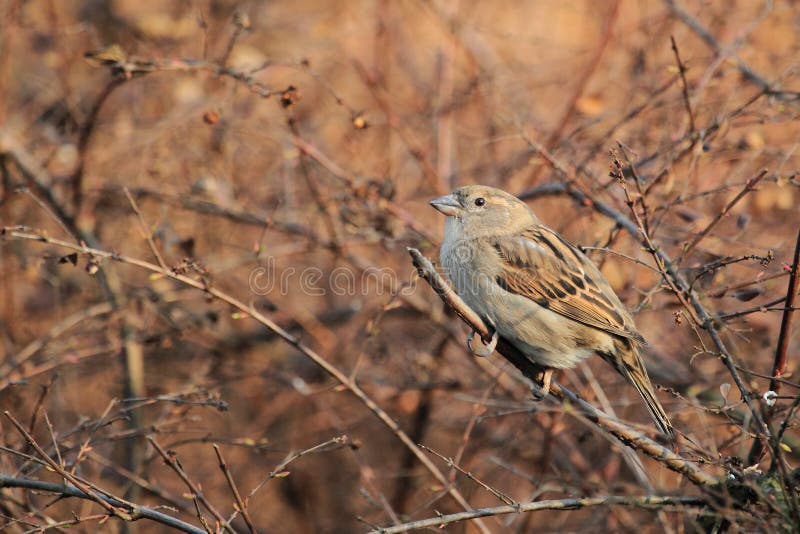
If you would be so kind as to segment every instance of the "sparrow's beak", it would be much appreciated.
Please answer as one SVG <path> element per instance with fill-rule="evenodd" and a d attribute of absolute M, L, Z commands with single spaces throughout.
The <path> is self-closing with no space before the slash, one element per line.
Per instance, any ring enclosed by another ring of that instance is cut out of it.
<path fill-rule="evenodd" d="M 458 214 L 462 207 L 453 193 L 430 200 L 429 204 L 442 213 L 448 216 L 454 216 Z"/>

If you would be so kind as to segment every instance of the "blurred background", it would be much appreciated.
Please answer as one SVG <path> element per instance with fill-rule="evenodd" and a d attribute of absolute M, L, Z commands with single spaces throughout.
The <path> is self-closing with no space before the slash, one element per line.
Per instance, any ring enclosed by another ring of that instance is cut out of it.
<path fill-rule="evenodd" d="M 411 436 L 516 501 L 613 494 L 696 494 L 691 484 L 652 460 L 637 461 L 622 445 L 552 401 L 532 403 L 528 383 L 498 355 L 476 360 L 463 347 L 468 330 L 415 275 L 406 245 L 436 259 L 444 220 L 426 202 L 461 185 L 483 183 L 523 195 L 544 222 L 588 251 L 630 310 L 649 344 L 645 357 L 662 401 L 677 428 L 693 441 L 682 452 L 716 475 L 746 462 L 752 443 L 739 393 L 709 339 L 662 281 L 651 255 L 613 220 L 562 192 L 566 184 L 632 218 L 620 182 L 608 176 L 612 148 L 626 166 L 625 187 L 638 198 L 653 241 L 673 258 L 710 312 L 756 398 L 768 390 L 800 216 L 798 125 L 800 5 L 791 1 L 652 0 L 500 2 L 454 1 L 101 1 L 0 1 L 0 223 L 158 264 L 147 235 L 167 266 L 242 300 L 311 347 L 355 382 Z M 262 532 L 350 532 L 462 510 L 393 432 L 309 358 L 242 313 L 201 291 L 132 265 L 77 254 L 58 246 L 4 236 L 0 242 L 0 403 L 68 466 L 110 492 L 150 506 L 170 505 L 183 520 L 199 524 L 185 485 L 145 437 L 176 453 L 185 471 L 227 518 L 235 506 L 211 444 L 219 444 L 241 493 L 247 495 L 292 453 L 324 444 L 291 462 L 248 499 L 252 519 Z M 692 514 L 605 507 L 484 519 L 488 531 L 693 531 Z M 635 390 L 598 357 L 557 378 L 593 404 L 650 433 L 654 429 Z M 98 512 L 97 505 L 5 489 L 1 523 L 10 533 Z M 8 421 L 3 419 L 0 472 L 58 482 L 59 478 L 9 451 L 32 452 Z M 427 452 L 473 507 L 501 505 L 498 498 Z M 84 519 L 72 526 L 80 531 L 160 530 L 158 525 Z M 791 383 L 800 343 L 796 332 L 789 339 L 785 377 Z M 785 417 L 798 389 L 784 384 L 774 420 Z M 788 461 L 797 464 L 798 437 L 791 423 L 786 440 Z M 474 523 L 447 527 L 451 532 L 477 532 Z M 753 192 L 745 184 L 767 169 Z"/>

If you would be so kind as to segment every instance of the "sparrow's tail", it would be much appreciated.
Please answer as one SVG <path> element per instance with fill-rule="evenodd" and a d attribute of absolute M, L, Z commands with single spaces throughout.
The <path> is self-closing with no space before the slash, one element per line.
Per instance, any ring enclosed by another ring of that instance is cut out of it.
<path fill-rule="evenodd" d="M 648 376 L 645 372 L 641 377 L 631 372 L 627 377 L 633 384 L 645 402 L 647 409 L 655 423 L 663 434 L 673 443 L 676 441 L 676 433 L 669 419 L 662 406 L 655 395 Z"/>
<path fill-rule="evenodd" d="M 652 385 L 641 358 L 636 347 L 631 343 L 622 341 L 618 347 L 617 355 L 613 357 L 605 356 L 628 381 L 632 383 L 644 401 L 648 411 L 659 429 L 670 441 L 674 445 L 676 441 L 676 433 L 664 409 L 655 395 Z M 623 349 L 622 344 L 626 345 Z"/>

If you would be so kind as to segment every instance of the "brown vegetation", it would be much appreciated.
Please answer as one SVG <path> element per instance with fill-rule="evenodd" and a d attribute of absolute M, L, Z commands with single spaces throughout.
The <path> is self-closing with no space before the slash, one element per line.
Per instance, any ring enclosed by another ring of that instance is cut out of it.
<path fill-rule="evenodd" d="M 799 128 L 800 6 L 795 2 L 705 1 L 376 2 L 205 2 L 11 0 L 0 4 L 0 265 L 0 528 L 7 532 L 117 529 L 252 532 L 358 532 L 384 527 L 394 532 L 439 525 L 451 532 L 797 530 L 800 521 L 797 363 L 800 341 L 791 320 L 797 306 L 800 229 Z M 456 298 L 442 304 L 443 285 L 424 258 L 437 258 L 441 219 L 426 200 L 470 182 L 498 186 L 525 198 L 543 221 L 586 249 L 630 309 L 647 341 L 648 370 L 681 437 L 677 452 L 661 445 L 634 389 L 599 358 L 556 376 L 558 384 L 547 400 L 533 402 L 528 381 L 536 376 L 504 345 L 490 358 L 473 358 L 464 347 L 469 324 L 486 329 Z"/>

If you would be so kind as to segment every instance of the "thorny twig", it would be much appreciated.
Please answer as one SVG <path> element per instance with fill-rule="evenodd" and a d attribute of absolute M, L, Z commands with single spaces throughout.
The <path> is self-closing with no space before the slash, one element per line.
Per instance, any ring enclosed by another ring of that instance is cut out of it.
<path fill-rule="evenodd" d="M 676 261 L 679 265 L 692 251 L 716 226 L 742 198 L 753 191 L 758 184 L 767 174 L 767 170 L 765 168 L 753 177 L 747 180 L 745 186 L 714 218 L 704 229 L 695 236 L 693 240 L 684 247 Z"/>
<path fill-rule="evenodd" d="M 0 488 L 21 488 L 44 492 L 49 492 L 66 497 L 80 498 L 97 502 L 98 498 L 109 506 L 122 510 L 126 510 L 132 521 L 140 519 L 148 519 L 162 524 L 173 529 L 191 534 L 207 534 L 207 532 L 190 524 L 151 508 L 130 503 L 109 495 L 98 495 L 86 492 L 79 487 L 68 484 L 56 484 L 42 481 L 11 477 L 0 473 Z M 53 527 L 49 523 L 46 528 Z"/>
<path fill-rule="evenodd" d="M 783 316 L 777 345 L 775 358 L 771 374 L 773 378 L 770 384 L 770 390 L 777 392 L 781 384 L 776 379 L 781 377 L 786 368 L 788 348 L 791 334 L 795 308 L 795 301 L 800 290 L 800 229 L 797 236 L 793 259 L 790 268 L 790 274 L 785 301 L 785 310 Z"/>
<path fill-rule="evenodd" d="M 777 394 L 780 389 L 781 382 L 777 380 L 783 376 L 788 360 L 788 349 L 795 309 L 794 305 L 800 286 L 800 231 L 799 229 L 791 265 L 784 310 L 771 375 L 769 390 Z M 764 451 L 764 445 L 760 442 L 754 442 L 748 457 L 749 464 L 753 464 L 760 458 Z M 780 441 L 776 439 L 772 466 L 776 466 L 779 461 L 777 457 L 780 453 Z M 765 410 L 765 418 L 768 423 L 774 412 L 774 406 Z M 782 436 L 785 425 L 779 430 Z"/>
<path fill-rule="evenodd" d="M 496 497 L 502 502 L 509 505 L 516 505 L 517 502 L 497 489 L 490 486 L 479 479 L 472 473 L 464 469 L 453 460 L 455 459 L 447 457 L 432 449 L 423 445 L 419 446 L 424 450 L 435 455 L 445 462 L 450 468 L 459 472 L 489 492 Z"/>
<path fill-rule="evenodd" d="M 680 56 L 674 36 L 670 36 L 671 46 L 675 56 L 679 71 L 679 73 L 682 83 L 682 91 L 685 107 L 689 118 L 690 132 L 696 131 L 696 129 L 694 113 L 691 106 L 690 96 L 688 90 L 688 83 L 686 77 L 686 72 L 687 70 Z"/>
<path fill-rule="evenodd" d="M 455 523 L 477 518 L 544 510 L 573 510 L 599 506 L 624 506 L 656 510 L 669 509 L 681 510 L 685 507 L 703 507 L 708 505 L 707 499 L 697 497 L 667 497 L 647 495 L 643 496 L 610 496 L 548 500 L 521 503 L 473 510 L 454 514 L 440 515 L 434 518 L 424 519 L 384 528 L 377 528 L 369 534 L 395 534 L 418 529 L 429 528 L 442 529 L 446 526 Z"/>
<path fill-rule="evenodd" d="M 257 530 L 247 508 L 247 501 L 242 498 L 231 472 L 226 461 L 224 459 L 220 447 L 215 443 L 213 447 L 218 460 L 218 465 L 224 475 L 235 500 L 237 511 L 241 513 L 244 520 L 251 534 L 257 534 Z M 226 521 L 229 525 L 231 520 Z"/>
<path fill-rule="evenodd" d="M 135 519 L 135 514 L 118 507 L 104 499 L 104 495 L 111 496 L 105 492 L 100 492 L 92 485 L 81 480 L 74 475 L 63 468 L 60 463 L 50 457 L 16 419 L 12 416 L 10 412 L 6 411 L 3 413 L 6 417 L 23 437 L 28 445 L 31 446 L 50 468 L 83 493 L 89 499 L 97 503 L 106 510 L 109 515 L 115 516 L 126 521 L 131 521 Z M 124 503 L 129 507 L 133 507 L 132 503 Z"/>
<path fill-rule="evenodd" d="M 345 435 L 341 435 L 306 449 L 290 453 L 287 457 L 272 469 L 248 494 L 246 499 L 249 499 L 265 485 L 270 480 L 277 478 L 282 478 L 288 475 L 286 468 L 289 464 L 304 456 L 345 446 L 353 446 L 349 437 Z"/>
<path fill-rule="evenodd" d="M 164 271 L 168 271 L 169 269 L 154 241 L 152 236 L 153 232 L 149 228 L 139 207 L 135 199 L 126 186 L 123 190 L 132 208 L 136 215 L 142 232 L 150 248 L 158 262 Z"/>
<path fill-rule="evenodd" d="M 190 490 L 192 499 L 195 503 L 197 510 L 197 516 L 201 523 L 206 524 L 199 507 L 200 502 L 218 521 L 218 526 L 232 534 L 236 533 L 230 524 L 215 507 L 208 500 L 197 484 L 191 481 L 182 466 L 175 453 L 171 451 L 165 451 L 151 435 L 146 438 L 162 458 L 165 463 L 172 469 Z"/>

